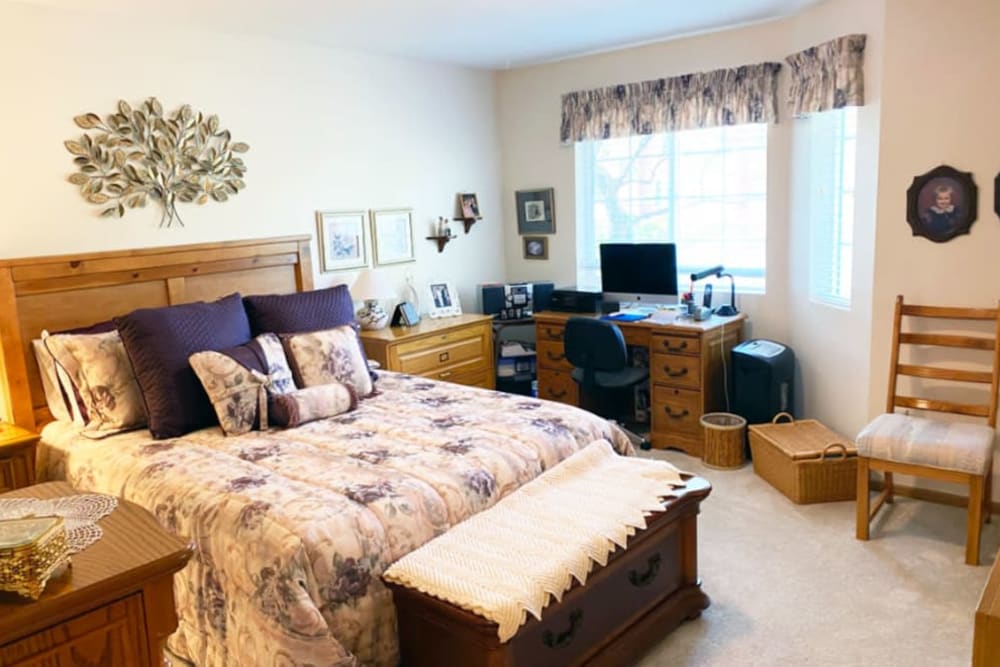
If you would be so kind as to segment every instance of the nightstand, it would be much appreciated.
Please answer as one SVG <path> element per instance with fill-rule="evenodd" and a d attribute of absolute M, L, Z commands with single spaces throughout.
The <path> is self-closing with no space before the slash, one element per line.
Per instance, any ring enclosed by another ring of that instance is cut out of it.
<path fill-rule="evenodd" d="M 8 423 L 0 422 L 0 493 L 18 489 L 32 485 L 35 480 L 35 456 L 36 444 L 40 438 L 38 434 Z"/>
<path fill-rule="evenodd" d="M 9 593 L 0 593 L 0 666 L 37 667 L 44 665 L 125 665 L 143 667 L 162 665 L 164 640 L 178 627 L 173 590 L 173 575 L 184 567 L 193 553 L 191 546 L 162 529 L 154 517 L 141 507 L 120 499 L 116 510 L 97 523 L 105 532 L 99 541 L 72 557 L 72 566 L 67 574 L 50 581 L 39 600 L 31 601 Z M 64 482 L 48 482 L 0 496 L 4 498 L 56 498 L 80 493 Z"/>

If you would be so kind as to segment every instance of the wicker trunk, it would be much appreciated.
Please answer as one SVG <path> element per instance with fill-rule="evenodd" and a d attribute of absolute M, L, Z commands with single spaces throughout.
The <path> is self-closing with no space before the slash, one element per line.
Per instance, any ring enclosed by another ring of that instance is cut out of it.
<path fill-rule="evenodd" d="M 856 496 L 856 478 L 857 452 L 852 442 L 814 420 L 794 420 L 786 413 L 781 413 L 769 424 L 750 425 L 749 435 L 754 471 L 795 503 L 802 504 L 846 500 L 854 500 Z M 783 417 L 788 419 L 788 423 L 777 423 Z"/>

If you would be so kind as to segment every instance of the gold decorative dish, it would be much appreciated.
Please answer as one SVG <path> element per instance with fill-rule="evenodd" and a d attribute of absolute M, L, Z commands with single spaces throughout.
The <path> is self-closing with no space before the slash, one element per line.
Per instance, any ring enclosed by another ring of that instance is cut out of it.
<path fill-rule="evenodd" d="M 69 563 L 69 549 L 64 521 L 61 517 L 45 516 L 6 520 L 0 520 L 0 591 L 10 591 L 35 600 L 40 596 L 50 578 Z"/>

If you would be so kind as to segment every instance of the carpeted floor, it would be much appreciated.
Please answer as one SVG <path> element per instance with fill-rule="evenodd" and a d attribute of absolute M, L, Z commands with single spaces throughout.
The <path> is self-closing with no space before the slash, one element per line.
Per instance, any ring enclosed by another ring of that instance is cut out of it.
<path fill-rule="evenodd" d="M 699 516 L 699 563 L 703 586 L 713 603 L 699 619 L 681 625 L 645 656 L 639 667 L 832 665 L 935 666 L 970 664 L 974 612 L 1000 542 L 1000 519 L 984 528 L 980 567 L 964 565 L 965 510 L 903 498 L 880 512 L 869 543 L 855 540 L 855 505 L 852 501 L 796 506 L 752 472 L 751 464 L 731 472 L 702 467 L 700 460 L 673 451 L 655 451 L 650 454 L 710 480 L 714 487 Z"/>

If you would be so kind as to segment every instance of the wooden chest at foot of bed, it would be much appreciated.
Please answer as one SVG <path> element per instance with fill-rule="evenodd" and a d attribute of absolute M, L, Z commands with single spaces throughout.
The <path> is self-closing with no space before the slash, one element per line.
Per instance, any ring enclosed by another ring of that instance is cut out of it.
<path fill-rule="evenodd" d="M 552 602 L 543 612 L 541 621 L 531 617 L 507 643 L 499 642 L 497 624 L 419 591 L 389 583 L 397 610 L 402 664 L 406 667 L 461 665 L 465 667 L 543 667 L 577 665 L 599 665 L 618 666 L 630 664 L 684 620 L 697 618 L 709 604 L 709 598 L 702 592 L 697 572 L 697 517 L 700 502 L 711 492 L 707 480 L 690 478 L 674 499 L 666 500 L 667 510 L 650 516 L 648 528 L 630 538 L 627 550 L 618 549 L 603 568 L 595 564 L 584 587 L 576 583 L 559 602 Z"/>

